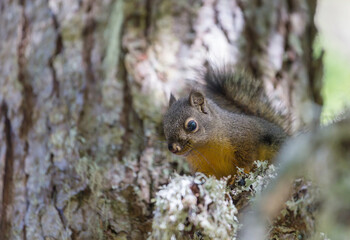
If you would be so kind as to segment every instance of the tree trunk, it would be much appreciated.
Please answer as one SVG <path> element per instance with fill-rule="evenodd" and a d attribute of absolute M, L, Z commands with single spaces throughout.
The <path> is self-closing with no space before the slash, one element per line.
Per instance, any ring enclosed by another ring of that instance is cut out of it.
<path fill-rule="evenodd" d="M 320 94 L 321 60 L 315 58 L 312 48 L 316 32 L 313 22 L 316 1 L 299 0 L 295 1 L 201 0 L 179 1 L 138 0 L 70 1 L 25 0 L 15 1 L 5 0 L 0 2 L 0 171 L 0 239 L 145 239 L 151 230 L 153 205 L 152 201 L 159 186 L 165 184 L 173 170 L 188 174 L 188 168 L 182 159 L 171 157 L 163 146 L 161 135 L 161 121 L 170 91 L 180 94 L 185 87 L 187 79 L 195 79 L 196 70 L 209 61 L 239 63 L 252 71 L 254 75 L 266 82 L 266 89 L 276 103 L 280 101 L 293 120 L 292 128 L 295 130 L 318 119 L 320 107 L 315 110 L 314 105 L 322 105 Z"/>

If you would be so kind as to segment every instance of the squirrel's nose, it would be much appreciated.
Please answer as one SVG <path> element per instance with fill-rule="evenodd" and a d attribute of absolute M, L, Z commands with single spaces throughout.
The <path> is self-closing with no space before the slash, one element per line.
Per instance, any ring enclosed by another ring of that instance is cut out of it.
<path fill-rule="evenodd" d="M 180 148 L 179 144 L 173 143 L 169 143 L 168 146 L 169 151 L 173 153 L 176 153 L 180 151 L 181 150 L 181 146 Z"/>

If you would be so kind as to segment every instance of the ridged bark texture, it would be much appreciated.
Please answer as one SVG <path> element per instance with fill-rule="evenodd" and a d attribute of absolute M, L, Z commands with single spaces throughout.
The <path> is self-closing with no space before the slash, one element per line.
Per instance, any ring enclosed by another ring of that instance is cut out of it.
<path fill-rule="evenodd" d="M 98 0 L 21 0 L 17 1 L 3 0 L 0 5 L 0 207 L 1 239 L 145 239 L 151 227 L 153 205 L 151 200 L 159 186 L 166 183 L 172 171 L 189 172 L 182 160 L 170 157 L 161 139 L 161 120 L 170 92 L 181 93 L 188 79 L 195 79 L 196 70 L 211 61 L 220 63 L 226 61 L 243 64 L 266 83 L 266 88 L 278 106 L 280 101 L 294 119 L 293 130 L 318 119 L 318 113 L 314 114 L 314 105 L 321 105 L 320 88 L 320 59 L 315 59 L 312 49 L 316 31 L 313 23 L 316 1 L 299 0 L 295 1 L 205 0 L 176 1 L 168 0 Z"/>

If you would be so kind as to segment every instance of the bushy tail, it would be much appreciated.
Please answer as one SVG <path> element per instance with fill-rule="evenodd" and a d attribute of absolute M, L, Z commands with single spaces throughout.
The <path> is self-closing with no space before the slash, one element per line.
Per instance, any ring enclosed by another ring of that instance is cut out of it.
<path fill-rule="evenodd" d="M 234 107 L 236 111 L 249 115 L 257 116 L 275 124 L 283 128 L 288 133 L 290 129 L 290 116 L 285 112 L 278 110 L 274 107 L 265 91 L 264 83 L 260 80 L 255 78 L 245 70 L 233 70 L 232 66 L 217 67 L 209 66 L 204 77 L 206 84 L 206 91 L 213 95 L 217 98 L 222 97 L 229 101 Z"/>

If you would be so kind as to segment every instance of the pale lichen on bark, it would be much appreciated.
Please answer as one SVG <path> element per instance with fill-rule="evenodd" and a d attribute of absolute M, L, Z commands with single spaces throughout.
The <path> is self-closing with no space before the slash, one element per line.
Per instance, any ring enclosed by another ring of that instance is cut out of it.
<path fill-rule="evenodd" d="M 268 183 L 276 177 L 276 170 L 274 166 L 262 161 L 257 161 L 255 169 L 249 173 L 244 173 L 243 169 L 239 169 L 237 176 L 235 176 L 233 184 L 227 185 L 227 179 L 218 180 L 213 177 L 207 177 L 200 173 L 194 176 L 181 176 L 175 175 L 167 186 L 164 186 L 158 191 L 155 200 L 155 209 L 152 228 L 152 233 L 149 239 L 177 239 L 183 237 L 187 239 L 236 239 L 237 233 L 241 226 L 238 217 L 238 213 L 242 214 L 241 210 L 247 207 L 249 203 L 267 187 Z"/>
<path fill-rule="evenodd" d="M 217 180 L 213 177 L 209 178 L 202 174 L 199 174 L 194 177 L 188 176 L 174 176 L 168 185 L 164 187 L 157 193 L 155 201 L 155 209 L 151 235 L 148 239 L 229 239 L 235 239 L 239 225 L 237 215 L 237 210 L 232 201 L 228 196 L 229 192 L 226 184 L 226 180 Z"/>

